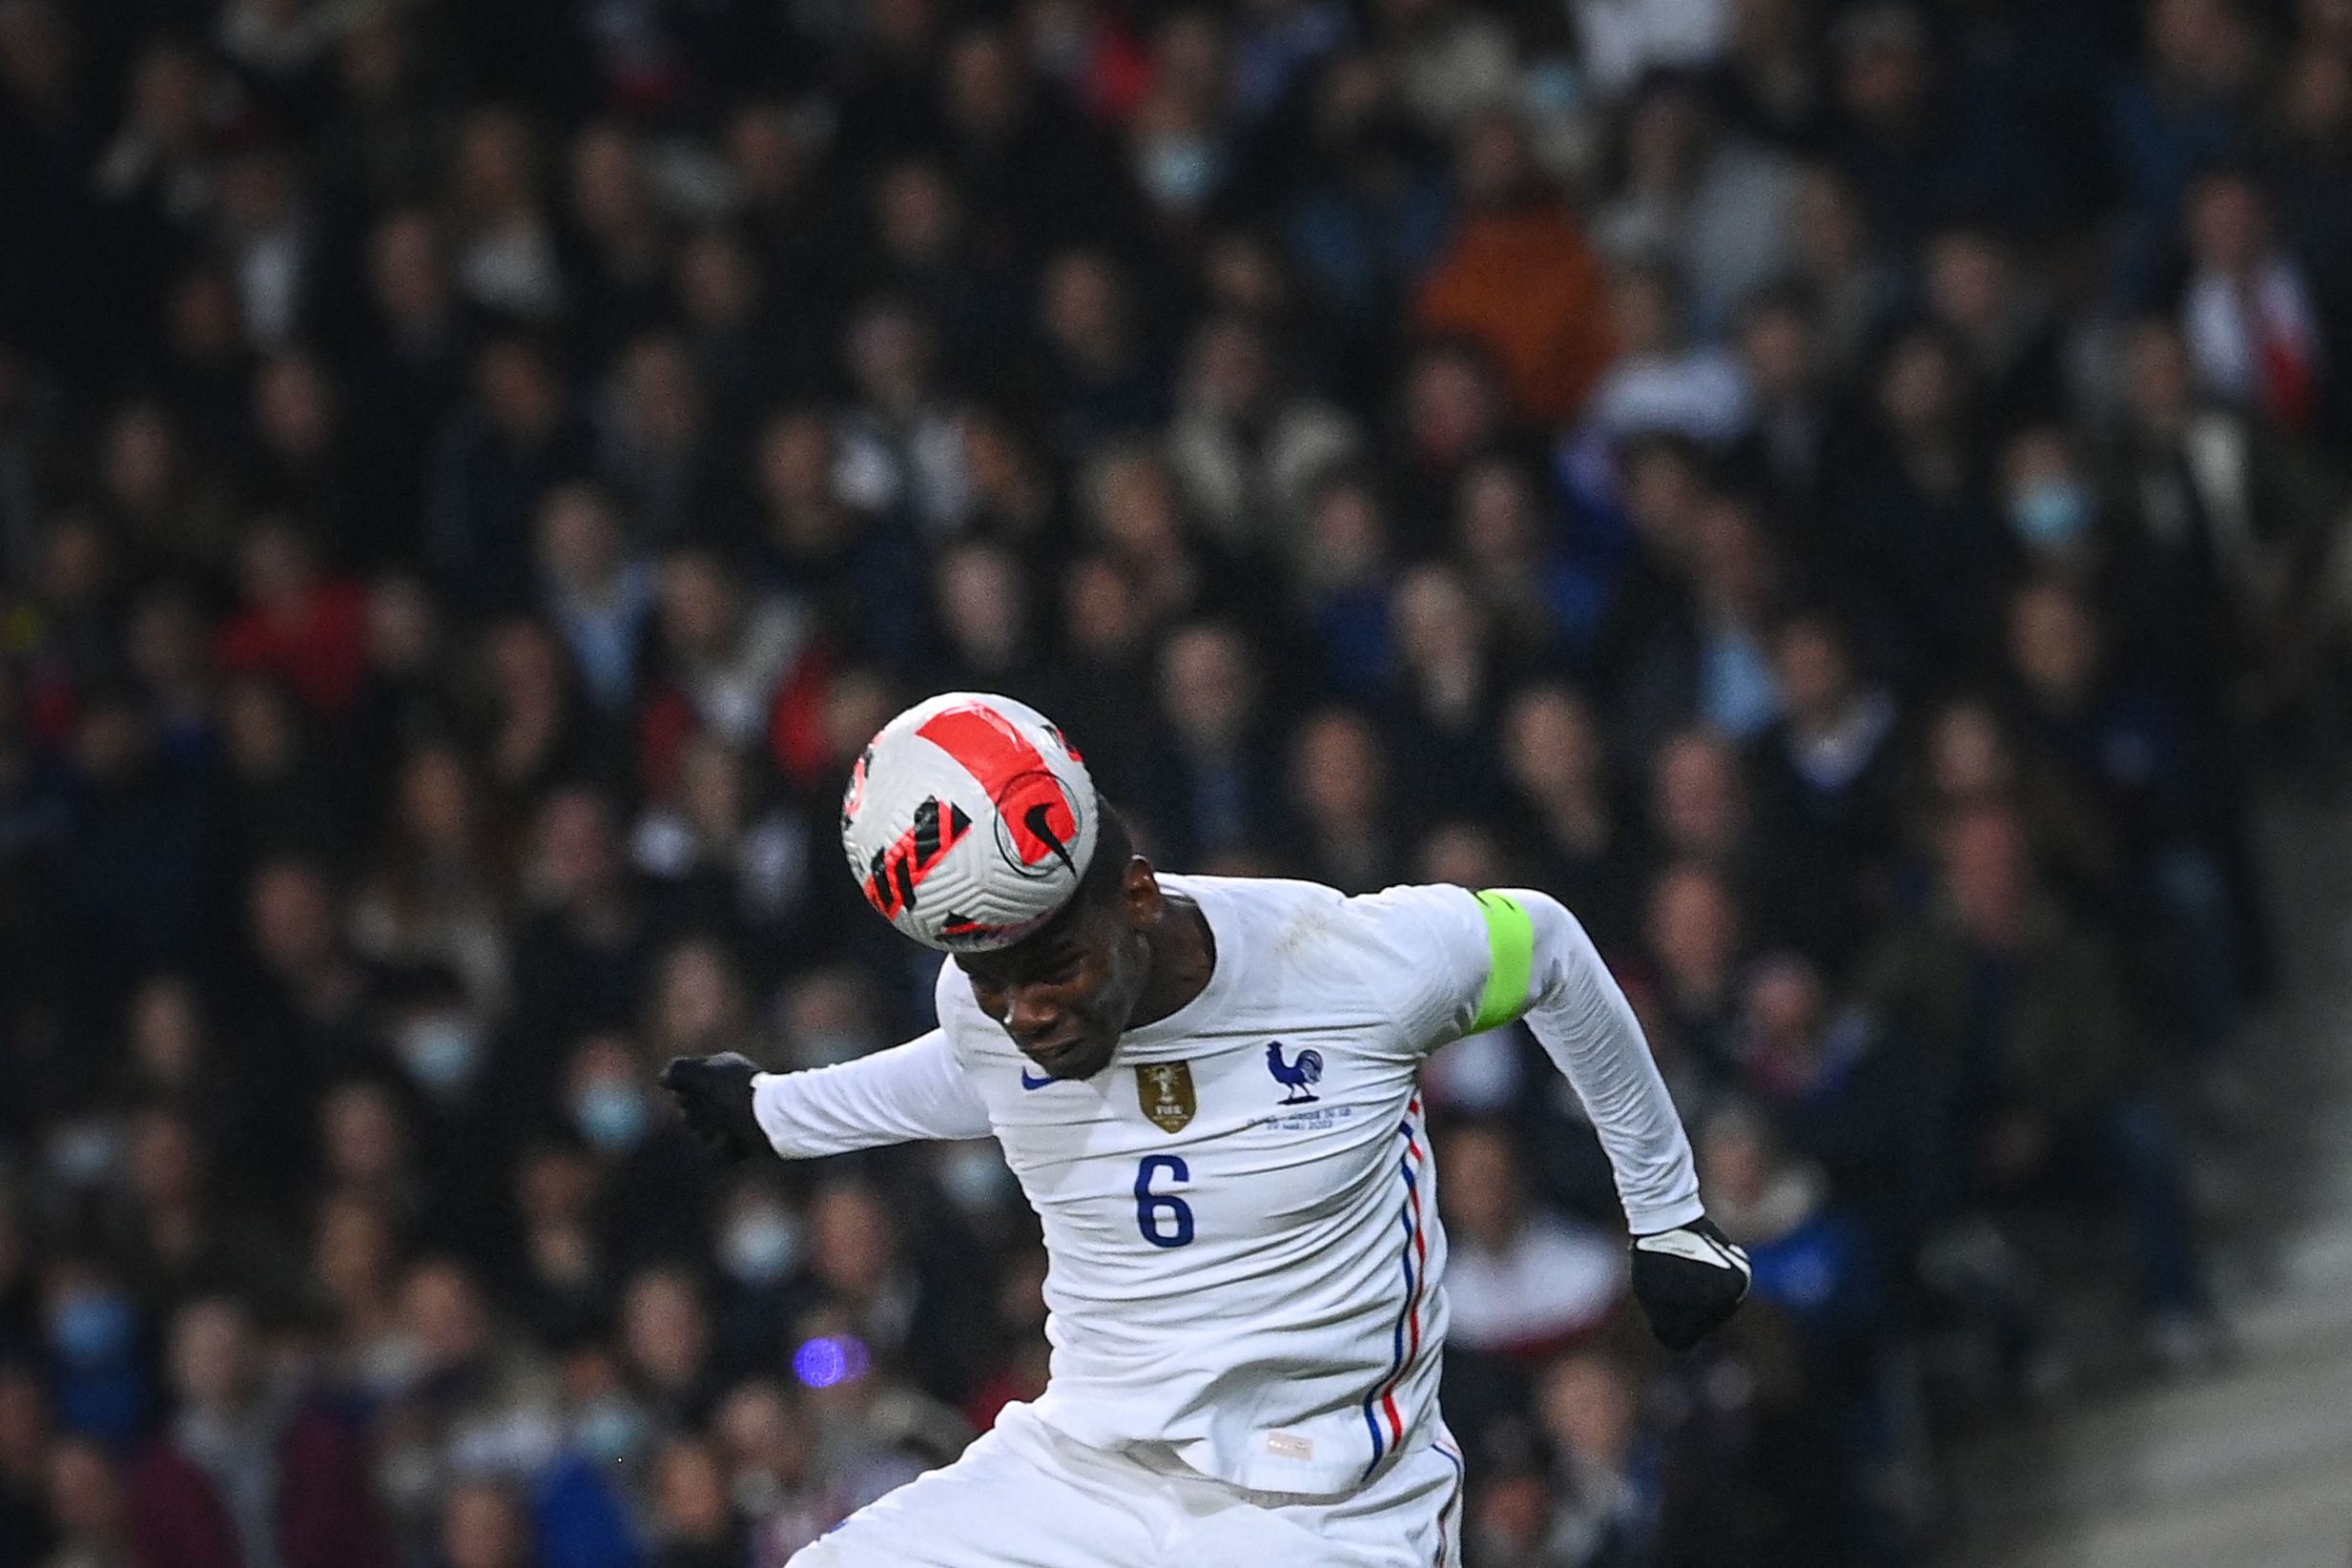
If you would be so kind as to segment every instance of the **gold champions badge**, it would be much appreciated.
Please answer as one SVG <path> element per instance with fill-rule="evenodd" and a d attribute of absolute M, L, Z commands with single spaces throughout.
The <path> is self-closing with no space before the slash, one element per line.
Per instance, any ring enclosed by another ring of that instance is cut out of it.
<path fill-rule="evenodd" d="M 1170 1135 L 1181 1131 L 1192 1119 L 1198 1106 L 1188 1062 L 1136 1066 L 1140 1105 L 1145 1116 Z"/>

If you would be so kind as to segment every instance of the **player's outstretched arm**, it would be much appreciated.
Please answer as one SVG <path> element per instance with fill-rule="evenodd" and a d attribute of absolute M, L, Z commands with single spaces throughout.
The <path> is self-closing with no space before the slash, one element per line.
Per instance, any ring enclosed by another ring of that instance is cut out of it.
<path fill-rule="evenodd" d="M 978 1138 L 991 1131 L 984 1104 L 971 1089 L 943 1035 L 936 1031 L 904 1044 L 838 1065 L 785 1074 L 764 1073 L 738 1053 L 675 1059 L 664 1068 L 659 1081 L 676 1101 L 684 1122 L 716 1159 L 729 1164 L 765 1150 L 786 1158 L 805 1158 L 904 1142 Z"/>
<path fill-rule="evenodd" d="M 1508 1001 L 1493 993 L 1524 987 L 1524 1017 L 1535 1036 L 1577 1090 L 1605 1147 L 1633 1233 L 1632 1288 L 1658 1339 L 1673 1350 L 1686 1349 L 1728 1318 L 1744 1299 L 1752 1276 L 1747 1258 L 1702 1213 L 1689 1143 L 1632 1009 L 1578 921 L 1556 899 L 1538 892 L 1507 890 L 1477 896 L 1489 926 L 1491 963 L 1485 1009 Z"/>

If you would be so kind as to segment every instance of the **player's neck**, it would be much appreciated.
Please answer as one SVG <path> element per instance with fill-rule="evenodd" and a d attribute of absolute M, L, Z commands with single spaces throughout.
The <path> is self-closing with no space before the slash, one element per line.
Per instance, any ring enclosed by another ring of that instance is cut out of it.
<path fill-rule="evenodd" d="M 1137 1028 L 1165 1020 L 1198 997 L 1206 988 L 1216 965 L 1215 938 L 1199 905 L 1188 897 L 1169 893 L 1164 918 L 1142 933 L 1149 950 L 1149 977 L 1126 1027 Z"/>

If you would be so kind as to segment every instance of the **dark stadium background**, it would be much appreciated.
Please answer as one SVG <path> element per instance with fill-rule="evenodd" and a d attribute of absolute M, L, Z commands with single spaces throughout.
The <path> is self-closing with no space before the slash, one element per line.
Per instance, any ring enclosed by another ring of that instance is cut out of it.
<path fill-rule="evenodd" d="M 1042 1250 L 992 1145 L 716 1173 L 656 1101 L 650 1075 L 669 1055 L 740 1046 L 776 1069 L 844 1060 L 925 1027 L 933 962 L 862 908 L 835 844 L 847 759 L 899 705 L 946 688 L 1001 690 L 1054 714 L 1169 869 L 1544 887 L 1579 913 L 1635 999 L 1697 1142 L 1709 1210 L 1757 1259 L 1752 1307 L 1702 1351 L 1669 1360 L 1628 1323 L 1607 1168 L 1565 1088 L 1516 1029 L 1450 1047 L 1429 1073 L 1455 1262 L 1446 1412 L 1473 1458 L 1468 1543 L 1477 1568 L 1886 1568 L 1923 1560 L 1944 1516 L 1937 1456 L 1970 1431 L 2220 1357 L 2188 1168 L 2273 968 L 2244 805 L 2258 780 L 2333 784 L 2346 726 L 2346 337 L 2352 310 L 2352 8 L 2340 1 L 1144 0 L 0 0 L 0 1562 L 63 1568 L 765 1568 L 1042 1387 Z"/>

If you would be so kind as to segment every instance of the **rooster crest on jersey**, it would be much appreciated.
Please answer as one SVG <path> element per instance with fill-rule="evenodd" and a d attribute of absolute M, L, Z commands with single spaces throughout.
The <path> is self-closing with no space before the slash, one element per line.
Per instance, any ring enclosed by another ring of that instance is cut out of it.
<path fill-rule="evenodd" d="M 1091 858 L 1097 838 L 1095 788 L 1082 757 L 1049 720 L 1024 704 L 995 694 L 952 691 L 913 707 L 882 728 L 856 763 L 842 799 L 841 822 L 844 852 L 869 903 L 904 934 L 941 951 L 980 951 L 1008 945 L 1042 926 L 1074 892 Z"/>
<path fill-rule="evenodd" d="M 1285 1105 L 1317 1103 L 1319 1097 L 1311 1092 L 1311 1085 L 1321 1081 L 1324 1065 L 1321 1054 L 1310 1047 L 1298 1051 L 1295 1061 L 1285 1061 L 1281 1042 L 1270 1042 L 1268 1046 L 1268 1068 L 1274 1081 L 1286 1088 Z"/>

